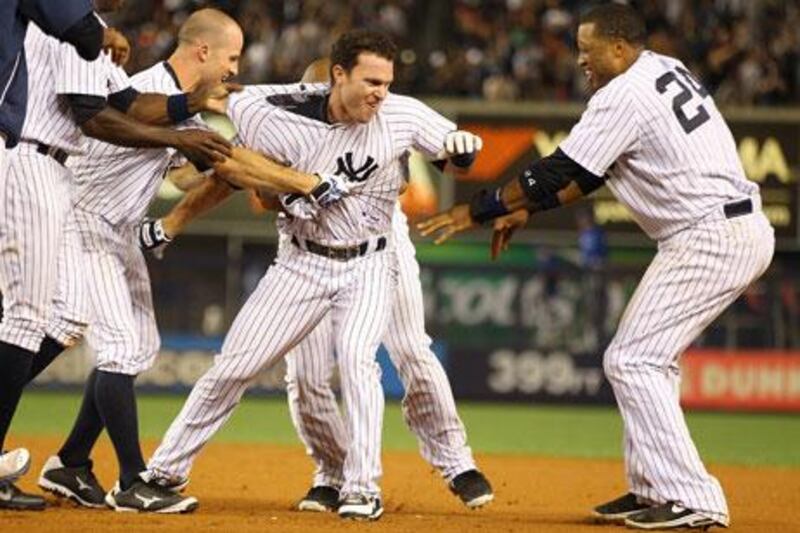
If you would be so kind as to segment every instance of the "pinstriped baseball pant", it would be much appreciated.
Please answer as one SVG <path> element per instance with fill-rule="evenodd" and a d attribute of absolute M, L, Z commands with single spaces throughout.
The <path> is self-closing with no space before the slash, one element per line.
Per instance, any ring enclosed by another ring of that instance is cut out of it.
<path fill-rule="evenodd" d="M 134 376 L 149 369 L 156 359 L 160 345 L 160 341 L 153 304 L 150 279 L 143 253 L 139 246 L 134 226 L 114 227 L 101 216 L 76 209 L 75 216 L 80 235 L 83 253 L 82 269 L 86 275 L 85 286 L 92 319 L 87 338 L 96 355 L 96 368 L 103 371 Z"/>
<path fill-rule="evenodd" d="M 148 465 L 151 477 L 171 479 L 186 479 L 197 453 L 230 416 L 247 388 L 260 370 L 273 364 L 291 350 L 329 314 L 332 320 L 334 345 L 339 358 L 343 398 L 348 405 L 347 430 L 351 436 L 343 469 L 345 481 L 343 492 L 379 494 L 381 437 L 384 401 L 375 354 L 387 324 L 392 296 L 396 283 L 396 263 L 393 248 L 348 261 L 337 261 L 315 255 L 292 246 L 284 246 L 275 261 L 238 314 L 212 366 L 195 385 L 182 410 L 170 427 Z"/>
<path fill-rule="evenodd" d="M 423 458 L 442 473 L 448 481 L 460 473 L 475 468 L 475 463 L 467 443 L 466 431 L 458 415 L 450 384 L 441 364 L 431 350 L 431 338 L 425 333 L 423 296 L 419 278 L 420 270 L 415 257 L 415 250 L 403 217 L 400 224 L 395 224 L 393 235 L 396 245 L 398 265 L 398 286 L 389 322 L 383 342 L 406 390 L 402 405 L 406 424 L 417 436 Z M 287 357 L 287 395 L 293 423 L 316 467 L 313 485 L 343 486 L 343 470 L 349 438 L 330 383 L 335 363 L 330 320 L 324 320 Z"/>
<path fill-rule="evenodd" d="M 70 266 L 80 261 L 76 230 L 71 212 L 71 172 L 50 157 L 40 154 L 29 144 L 21 144 L 9 159 L 7 172 L 1 176 L 0 193 L 3 221 L 0 227 L 0 290 L 3 294 L 4 315 L 0 330 L 0 340 L 37 353 L 46 333 L 63 344 L 71 344 L 81 336 L 86 322 L 86 311 L 80 270 Z M 59 279 L 59 266 L 71 275 Z M 56 317 L 63 314 L 63 320 Z"/>
<path fill-rule="evenodd" d="M 638 286 L 623 316 L 617 332 L 604 356 L 604 371 L 612 385 L 624 424 L 624 448 L 627 479 L 631 492 L 656 503 L 675 502 L 725 524 L 729 523 L 728 507 L 719 482 L 706 471 L 691 437 L 679 404 L 679 358 L 692 341 L 767 269 L 774 251 L 774 232 L 761 210 L 749 215 L 727 219 L 719 212 L 659 243 L 658 252 Z"/>

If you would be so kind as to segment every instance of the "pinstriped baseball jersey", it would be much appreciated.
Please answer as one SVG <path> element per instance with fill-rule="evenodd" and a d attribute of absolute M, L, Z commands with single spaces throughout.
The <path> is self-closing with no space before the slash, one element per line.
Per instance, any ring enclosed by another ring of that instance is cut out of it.
<path fill-rule="evenodd" d="M 593 96 L 581 118 L 560 146 L 563 152 L 586 169 L 599 176 L 607 174 L 607 185 L 651 238 L 661 240 L 699 220 L 724 203 L 756 194 L 759 187 L 746 179 L 732 134 L 710 96 L 679 60 L 645 50 L 628 70 L 615 78 Z"/>
<path fill-rule="evenodd" d="M 134 224 L 140 222 L 145 215 L 148 207 L 157 192 L 165 173 L 172 164 L 174 150 L 163 148 L 146 149 L 121 147 L 90 139 L 86 156 L 69 161 L 78 185 L 74 198 L 75 208 L 100 215 L 112 224 L 129 223 Z M 177 77 L 166 62 L 162 62 L 131 77 L 131 85 L 140 92 L 173 95 L 182 92 Z M 180 126 L 200 126 L 200 119 L 193 118 Z"/>
<path fill-rule="evenodd" d="M 46 35 L 31 23 L 26 38 L 25 45 L 29 76 L 29 97 L 27 107 L 27 119 L 21 135 L 22 140 L 37 141 L 61 149 L 72 155 L 84 153 L 85 147 L 84 136 L 75 121 L 67 103 L 60 95 L 74 94 L 106 97 L 110 94 L 121 91 L 130 86 L 129 80 L 124 70 L 113 64 L 109 56 L 103 53 L 96 61 L 88 62 L 80 58 L 74 48 Z"/>
<path fill-rule="evenodd" d="M 366 124 L 330 124 L 326 120 L 328 85 L 295 84 L 292 91 L 268 96 L 269 87 L 253 88 L 231 98 L 228 112 L 239 132 L 239 139 L 247 146 L 302 171 L 346 175 L 351 194 L 325 209 L 316 220 L 287 219 L 285 230 L 294 235 L 331 246 L 348 246 L 360 243 L 374 236 L 389 233 L 394 206 L 403 179 L 391 166 L 391 162 L 412 147 L 433 159 L 442 151 L 446 134 L 456 129 L 453 123 L 413 98 L 389 94 L 372 120 Z"/>

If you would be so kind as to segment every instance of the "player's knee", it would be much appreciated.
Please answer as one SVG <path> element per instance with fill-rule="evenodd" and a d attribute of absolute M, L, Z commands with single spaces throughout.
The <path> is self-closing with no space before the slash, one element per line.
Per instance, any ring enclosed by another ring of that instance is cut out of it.
<path fill-rule="evenodd" d="M 366 353 L 356 354 L 352 357 L 339 357 L 340 377 L 343 385 L 350 381 L 364 381 L 375 380 L 380 381 L 381 377 L 381 370 L 380 366 L 376 360 L 374 353 L 367 355 Z"/>
<path fill-rule="evenodd" d="M 612 342 L 606 351 L 603 358 L 603 368 L 606 378 L 612 383 L 623 381 L 628 377 L 631 369 L 629 362 L 626 362 L 625 358 Z"/>

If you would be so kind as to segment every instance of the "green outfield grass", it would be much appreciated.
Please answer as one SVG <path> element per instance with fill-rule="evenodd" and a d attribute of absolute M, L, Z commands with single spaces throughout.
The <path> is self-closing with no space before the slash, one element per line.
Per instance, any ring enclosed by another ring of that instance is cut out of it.
<path fill-rule="evenodd" d="M 458 408 L 467 428 L 471 447 L 478 453 L 506 453 L 598 458 L 620 458 L 621 420 L 615 409 L 595 407 L 559 407 L 511 404 L 482 404 L 461 402 Z M 710 462 L 736 464 L 800 466 L 800 417 L 785 415 L 691 413 L 688 417 L 690 428 L 703 457 Z M 246 399 L 216 438 L 221 441 L 264 442 L 283 444 L 298 444 L 283 397 Z M 67 435 L 81 398 L 76 394 L 31 391 L 25 394 L 12 427 L 13 433 L 46 435 Z M 159 439 L 182 406 L 183 397 L 155 395 L 141 395 L 139 399 L 141 432 L 144 438 Z M 386 449 L 411 450 L 416 449 L 416 441 L 403 423 L 399 403 L 388 403 L 385 420 L 384 445 Z"/>

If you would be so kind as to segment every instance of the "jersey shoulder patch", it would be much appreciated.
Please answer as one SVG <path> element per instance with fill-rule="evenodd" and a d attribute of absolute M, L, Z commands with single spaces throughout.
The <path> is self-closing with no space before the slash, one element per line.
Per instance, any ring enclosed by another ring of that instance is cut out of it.
<path fill-rule="evenodd" d="M 301 92 L 275 94 L 265 97 L 268 103 L 283 110 L 303 116 L 310 119 L 328 123 L 327 110 L 328 94 L 319 92 L 313 93 L 304 92 L 304 86 L 300 85 Z"/>

